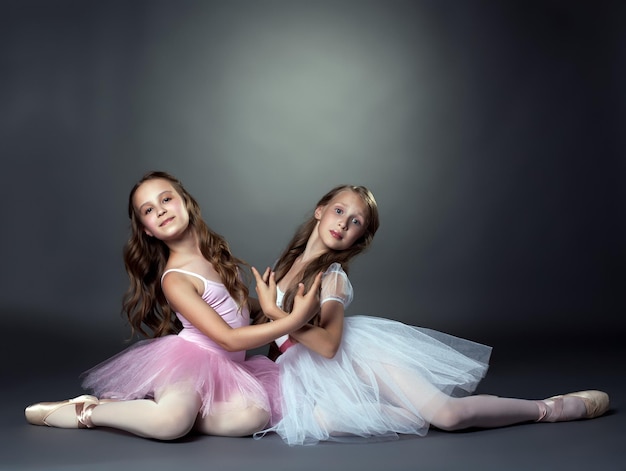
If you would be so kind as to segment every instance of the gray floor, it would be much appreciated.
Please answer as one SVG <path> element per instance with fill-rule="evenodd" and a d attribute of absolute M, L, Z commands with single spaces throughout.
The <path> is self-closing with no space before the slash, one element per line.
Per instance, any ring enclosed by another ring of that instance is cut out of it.
<path fill-rule="evenodd" d="M 608 339 L 593 344 L 562 340 L 558 348 L 548 348 L 550 341 L 540 339 L 532 345 L 535 355 L 527 355 L 528 346 L 517 345 L 508 338 L 495 343 L 492 365 L 478 392 L 518 397 L 537 398 L 574 390 L 594 388 L 607 390 L 612 398 L 612 407 L 607 415 L 596 420 L 551 424 L 528 424 L 498 429 L 448 433 L 432 430 L 425 438 L 403 437 L 398 441 L 363 444 L 324 443 L 306 447 L 288 447 L 276 436 L 269 436 L 261 440 L 195 436 L 168 443 L 148 440 L 110 429 L 68 430 L 31 426 L 23 419 L 23 408 L 31 402 L 62 399 L 81 393 L 77 374 L 96 360 L 110 355 L 110 346 L 99 350 L 69 339 L 65 340 L 65 347 L 62 351 L 43 336 L 30 351 L 22 350 L 22 367 L 10 369 L 2 376 L 8 380 L 2 387 L 0 442 L 0 470 L 103 470 L 112 471 L 209 470 L 340 470 L 349 469 L 393 471 L 414 469 L 427 470 L 626 470 L 626 415 L 622 413 L 626 388 L 624 374 L 617 367 L 626 350 Z"/>

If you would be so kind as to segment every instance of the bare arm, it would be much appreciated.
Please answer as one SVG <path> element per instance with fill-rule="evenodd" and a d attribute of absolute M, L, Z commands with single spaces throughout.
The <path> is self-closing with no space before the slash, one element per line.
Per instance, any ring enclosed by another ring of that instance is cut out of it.
<path fill-rule="evenodd" d="M 327 358 L 332 358 L 336 353 L 341 342 L 343 332 L 344 306 L 340 301 L 330 300 L 321 305 L 320 325 L 316 326 L 307 324 L 289 333 L 290 337 L 315 352 Z M 275 274 L 268 268 L 261 277 L 253 267 L 253 272 L 257 280 L 257 291 L 261 305 L 267 317 L 276 321 L 281 320 L 290 315 L 279 309 L 274 309 L 276 305 L 276 289 Z M 294 311 L 298 308 L 296 299 L 294 303 Z"/>
<path fill-rule="evenodd" d="M 300 288 L 298 293 L 299 299 L 298 308 L 291 314 L 276 322 L 232 328 L 201 297 L 198 287 L 192 282 L 188 276 L 180 273 L 172 273 L 164 278 L 162 285 L 165 296 L 173 309 L 180 313 L 200 331 L 227 351 L 241 351 L 259 347 L 268 344 L 276 338 L 299 328 L 307 322 L 315 312 L 318 301 L 317 294 L 321 277 L 317 279 L 309 293 L 303 295 L 304 287 Z"/>
<path fill-rule="evenodd" d="M 326 301 L 321 308 L 321 319 L 318 327 L 308 324 L 289 334 L 292 338 L 305 346 L 309 349 L 327 358 L 333 358 L 337 351 L 341 342 L 343 333 L 344 307 L 342 303 L 338 301 Z"/>

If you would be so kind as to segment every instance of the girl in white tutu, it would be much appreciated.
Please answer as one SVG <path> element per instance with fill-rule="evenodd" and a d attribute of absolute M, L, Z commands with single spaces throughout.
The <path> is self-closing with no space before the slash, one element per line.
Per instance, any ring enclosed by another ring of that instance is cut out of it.
<path fill-rule="evenodd" d="M 472 394 L 487 370 L 491 348 L 442 333 L 376 317 L 360 316 L 344 317 L 344 312 L 352 300 L 352 288 L 346 274 L 350 260 L 369 246 L 379 225 L 377 206 L 373 195 L 363 186 L 340 186 L 333 189 L 318 202 L 311 218 L 300 227 L 272 270 L 268 268 L 262 276 L 253 267 L 260 303 L 266 315 L 256 322 L 281 321 L 292 308 L 299 283 L 312 288 L 317 273 L 323 272 L 319 311 L 310 323 L 275 342 L 281 371 L 281 419 L 271 427 L 255 435 L 258 439 L 271 430 L 276 432 L 290 445 L 314 444 L 321 440 L 389 439 L 401 434 L 425 435 L 431 426 L 450 431 L 473 427 L 497 427 L 532 421 L 552 422 L 597 417 L 608 410 L 608 396 L 602 391 L 584 391 L 557 396 L 544 400 L 529 400 Z M 276 302 L 284 309 L 274 312 L 270 307 Z"/>
<path fill-rule="evenodd" d="M 201 433 L 228 436 L 247 436 L 270 424 L 272 410 L 279 410 L 271 401 L 279 397 L 277 365 L 266 357 L 259 356 L 246 360 L 245 350 L 265 345 L 281 335 L 303 326 L 317 310 L 319 279 L 313 282 L 311 293 L 305 296 L 300 288 L 292 314 L 274 322 L 262 325 L 250 325 L 248 289 L 240 277 L 241 261 L 232 255 L 225 240 L 207 227 L 202 219 L 199 206 L 177 179 L 163 172 L 151 172 L 135 185 L 130 194 L 128 209 L 132 233 L 124 251 L 124 260 L 131 283 L 124 300 L 124 310 L 134 331 L 154 338 L 139 342 L 85 373 L 83 386 L 94 393 L 59 402 L 37 403 L 25 409 L 26 418 L 32 424 L 66 428 L 112 427 L 153 439 L 172 440 L 185 435 L 193 429 Z M 279 317 L 277 306 L 267 312 Z"/>

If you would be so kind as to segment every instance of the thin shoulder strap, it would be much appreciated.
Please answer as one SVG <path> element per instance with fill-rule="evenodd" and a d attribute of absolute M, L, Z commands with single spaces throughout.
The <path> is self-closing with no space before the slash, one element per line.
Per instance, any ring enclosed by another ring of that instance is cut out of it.
<path fill-rule="evenodd" d="M 172 272 L 178 272 L 189 275 L 194 276 L 200 279 L 205 283 L 206 283 L 207 279 L 206 279 L 202 276 L 193 272 L 181 269 L 171 269 L 167 270 L 163 273 L 161 278 L 161 282 L 167 273 Z"/>

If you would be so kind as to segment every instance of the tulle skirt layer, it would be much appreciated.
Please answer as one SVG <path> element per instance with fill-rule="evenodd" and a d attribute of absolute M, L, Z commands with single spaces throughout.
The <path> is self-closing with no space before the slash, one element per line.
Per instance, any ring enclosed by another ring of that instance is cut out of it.
<path fill-rule="evenodd" d="M 271 428 L 256 435 L 258 439 L 270 430 L 276 432 L 290 445 L 314 444 L 322 440 L 380 440 L 397 438 L 398 434 L 426 435 L 432 417 L 452 397 L 470 395 L 487 372 L 491 347 L 432 330 L 415 327 L 391 320 L 365 316 L 352 316 L 345 319 L 342 345 L 333 359 L 327 359 L 298 344 L 289 348 L 277 361 L 281 368 L 282 418 Z"/>
<path fill-rule="evenodd" d="M 278 367 L 274 362 L 263 356 L 255 356 L 246 360 L 236 361 L 227 352 L 213 346 L 202 345 L 185 339 L 177 335 L 170 335 L 159 338 L 141 341 L 91 369 L 83 373 L 83 387 L 99 397 L 127 400 L 145 398 L 153 398 L 166 388 L 193 388 L 202 397 L 202 406 L 200 412 L 203 417 L 212 412 L 212 406 L 219 402 L 221 411 L 227 410 L 230 402 L 235 407 L 241 407 L 243 399 L 245 406 L 254 405 L 271 412 L 273 419 L 280 410 L 279 398 Z"/>

